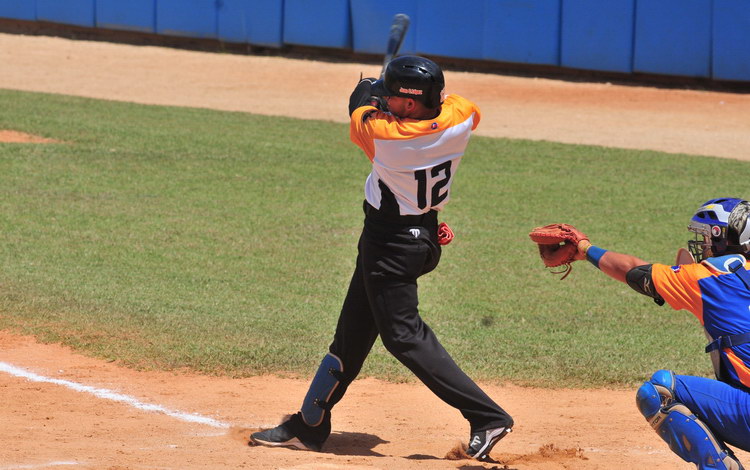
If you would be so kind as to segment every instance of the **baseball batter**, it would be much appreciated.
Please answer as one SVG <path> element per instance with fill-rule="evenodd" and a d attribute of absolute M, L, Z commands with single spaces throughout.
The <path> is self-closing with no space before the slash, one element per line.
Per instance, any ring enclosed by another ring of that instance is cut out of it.
<path fill-rule="evenodd" d="M 716 379 L 675 374 L 672 370 L 658 370 L 637 390 L 636 403 L 640 411 L 674 453 L 702 470 L 742 470 L 742 465 L 726 443 L 750 452 L 750 310 L 750 261 L 750 202 L 735 198 L 720 198 L 707 201 L 693 215 L 688 228 L 697 238 L 688 242 L 689 251 L 697 262 L 673 265 L 650 264 L 634 256 L 606 250 L 591 244 L 587 237 L 573 227 L 562 236 L 567 239 L 571 233 L 578 239 L 575 259 L 587 259 L 608 276 L 627 284 L 637 292 L 652 297 L 658 305 L 669 304 L 672 308 L 689 310 L 699 320 L 709 341 L 705 352 L 711 353 Z M 548 237 L 551 225 L 538 228 Z M 547 256 L 548 249 L 540 249 L 543 259 Z"/>
<path fill-rule="evenodd" d="M 300 411 L 276 428 L 252 434 L 251 441 L 256 444 L 320 450 L 331 432 L 331 410 L 357 376 L 378 335 L 388 351 L 407 367 L 433 392 L 446 403 L 459 410 L 469 423 L 470 436 L 467 454 L 484 461 L 494 445 L 511 430 L 514 421 L 459 368 L 421 317 L 418 308 L 417 279 L 437 267 L 441 254 L 438 232 L 438 212 L 450 201 L 451 185 L 472 132 L 480 121 L 480 111 L 474 103 L 457 95 L 444 96 L 444 78 L 440 67 L 430 59 L 414 56 L 401 56 L 389 62 L 382 80 L 362 79 L 351 94 L 349 106 L 351 140 L 362 149 L 373 165 L 365 184 L 364 226 L 359 242 L 356 266 L 340 315 L 332 343 L 309 387 Z"/>

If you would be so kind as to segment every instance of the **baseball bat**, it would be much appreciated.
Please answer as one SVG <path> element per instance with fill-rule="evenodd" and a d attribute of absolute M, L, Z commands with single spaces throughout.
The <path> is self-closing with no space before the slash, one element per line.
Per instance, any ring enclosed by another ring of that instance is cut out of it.
<path fill-rule="evenodd" d="M 398 53 L 404 40 L 407 31 L 410 24 L 410 19 L 408 15 L 401 13 L 394 16 L 389 32 L 387 46 L 380 78 L 384 78 L 385 71 L 388 64 Z"/>

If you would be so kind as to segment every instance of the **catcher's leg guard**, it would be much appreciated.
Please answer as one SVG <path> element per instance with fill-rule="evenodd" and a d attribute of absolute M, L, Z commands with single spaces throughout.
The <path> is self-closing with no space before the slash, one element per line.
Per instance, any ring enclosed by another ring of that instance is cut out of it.
<path fill-rule="evenodd" d="M 329 352 L 323 359 L 306 395 L 301 410 L 301 414 L 304 422 L 309 426 L 318 426 L 322 423 L 325 416 L 325 411 L 329 409 L 328 401 L 335 390 L 343 379 L 343 362 L 337 357 Z"/>
<path fill-rule="evenodd" d="M 699 470 L 743 470 L 742 466 L 729 449 L 713 435 L 712 431 L 701 421 L 684 405 L 675 401 L 674 388 L 674 374 L 670 371 L 660 370 L 653 375 L 650 381 L 644 383 L 637 391 L 636 402 L 640 411 L 657 433 L 669 446 L 672 451 L 686 461 L 694 463 Z"/>
<path fill-rule="evenodd" d="M 661 408 L 669 405 L 675 401 L 675 377 L 673 371 L 663 370 L 659 370 L 653 374 L 649 381 L 644 383 L 637 391 L 636 402 L 639 409 L 647 420 L 658 413 Z"/>

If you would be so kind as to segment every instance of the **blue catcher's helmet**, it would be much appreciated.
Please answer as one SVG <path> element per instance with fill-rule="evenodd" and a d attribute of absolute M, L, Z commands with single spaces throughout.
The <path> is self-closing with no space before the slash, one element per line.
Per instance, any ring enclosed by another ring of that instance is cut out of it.
<path fill-rule="evenodd" d="M 695 233 L 695 239 L 687 242 L 689 250 L 697 262 L 712 256 L 718 256 L 730 253 L 746 254 L 750 249 L 750 224 L 747 219 L 750 214 L 750 202 L 737 198 L 718 198 L 707 201 L 694 214 L 689 225 L 688 230 Z"/>

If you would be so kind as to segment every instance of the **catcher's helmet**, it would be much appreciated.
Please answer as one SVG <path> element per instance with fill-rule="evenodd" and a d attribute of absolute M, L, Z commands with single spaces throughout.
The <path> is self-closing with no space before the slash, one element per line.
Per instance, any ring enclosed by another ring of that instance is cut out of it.
<path fill-rule="evenodd" d="M 445 83 L 442 69 L 434 62 L 426 58 L 417 56 L 400 56 L 390 61 L 386 68 L 383 78 L 375 82 L 372 89 L 374 96 L 396 96 L 414 99 L 422 103 L 428 108 L 437 108 L 442 102 Z"/>
<path fill-rule="evenodd" d="M 736 198 L 720 198 L 707 201 L 694 214 L 687 229 L 696 234 L 696 239 L 688 241 L 688 249 L 698 262 L 709 256 L 718 256 L 728 253 L 746 254 L 750 249 L 750 224 L 748 220 L 750 213 L 750 202 Z"/>

